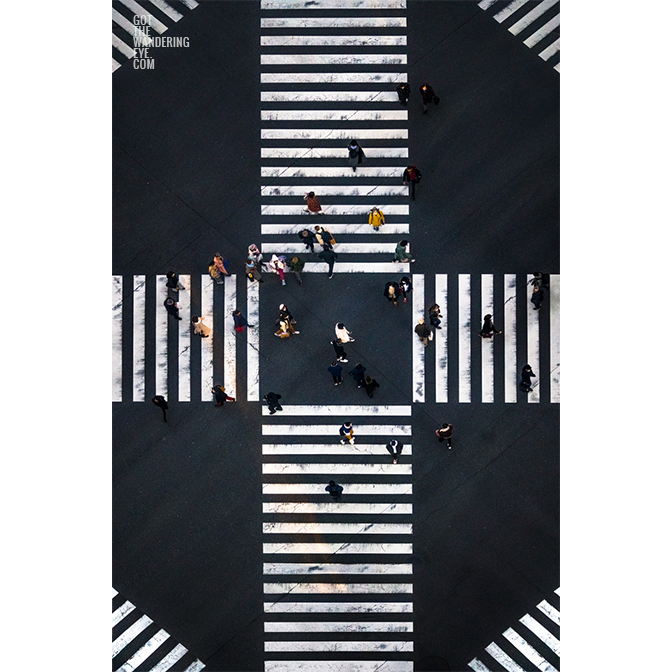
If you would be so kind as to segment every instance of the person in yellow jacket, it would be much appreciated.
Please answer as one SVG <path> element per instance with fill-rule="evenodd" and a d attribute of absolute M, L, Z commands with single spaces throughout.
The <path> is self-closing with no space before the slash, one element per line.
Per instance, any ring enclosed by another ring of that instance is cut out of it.
<path fill-rule="evenodd" d="M 374 207 L 370 212 L 369 217 L 369 224 L 373 226 L 374 231 L 378 231 L 380 226 L 384 224 L 385 220 L 383 212 L 378 209 L 379 208 Z"/>

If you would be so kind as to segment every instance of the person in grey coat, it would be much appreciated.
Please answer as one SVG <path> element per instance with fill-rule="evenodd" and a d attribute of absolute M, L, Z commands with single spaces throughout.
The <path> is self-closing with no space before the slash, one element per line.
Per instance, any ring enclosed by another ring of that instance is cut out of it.
<path fill-rule="evenodd" d="M 348 162 L 355 173 L 357 166 L 362 164 L 366 158 L 364 152 L 355 139 L 353 139 L 348 146 L 348 151 L 349 153 Z"/>

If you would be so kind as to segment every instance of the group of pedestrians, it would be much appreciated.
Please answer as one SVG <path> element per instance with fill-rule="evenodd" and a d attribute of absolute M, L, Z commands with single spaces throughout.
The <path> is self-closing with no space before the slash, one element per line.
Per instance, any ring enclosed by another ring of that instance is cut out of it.
<path fill-rule="evenodd" d="M 427 106 L 431 103 L 438 105 L 440 101 L 439 97 L 435 93 L 432 87 L 427 82 L 420 85 L 420 91 L 423 107 L 423 114 L 426 114 L 428 110 Z M 399 100 L 402 105 L 407 106 L 411 91 L 408 82 L 402 82 L 397 86 L 396 90 L 398 94 Z"/>

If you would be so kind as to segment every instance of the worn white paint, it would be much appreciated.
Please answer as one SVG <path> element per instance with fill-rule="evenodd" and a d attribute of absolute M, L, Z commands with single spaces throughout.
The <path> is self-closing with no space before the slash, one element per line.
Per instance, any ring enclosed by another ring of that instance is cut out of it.
<path fill-rule="evenodd" d="M 496 644 L 493 642 L 485 649 L 500 665 L 510 672 L 527 672 L 521 667 Z"/>
<path fill-rule="evenodd" d="M 119 275 L 112 276 L 112 401 L 122 401 L 122 319 L 123 297 L 123 277 Z"/>
<path fill-rule="evenodd" d="M 151 668 L 150 672 L 165 672 L 187 653 L 187 649 L 180 644 L 177 644 L 169 653 L 154 666 Z M 195 661 L 194 665 L 199 664 L 201 667 L 194 667 L 192 672 L 196 672 L 205 666 L 199 661 Z"/>
<path fill-rule="evenodd" d="M 471 299 L 470 274 L 458 274 L 458 357 L 459 379 L 459 403 L 467 403 L 471 401 L 471 340 L 472 336 L 471 317 Z"/>
<path fill-rule="evenodd" d="M 272 435 L 289 436 L 310 435 L 331 436 L 336 440 L 340 440 L 339 431 L 341 424 L 318 425 L 304 425 L 300 424 L 288 425 L 282 425 L 273 424 L 269 425 L 262 425 L 262 435 Z M 411 436 L 411 425 L 383 425 L 361 424 L 353 423 L 355 437 L 364 436 Z"/>
<path fill-rule="evenodd" d="M 387 564 L 375 563 L 277 563 L 264 563 L 262 572 L 266 575 L 286 575 L 343 574 L 363 574 L 390 575 L 412 574 L 412 564 L 401 564 L 393 563 Z"/>
<path fill-rule="evenodd" d="M 514 0 L 508 3 L 505 8 L 501 10 L 496 14 L 492 17 L 498 22 L 501 23 L 505 20 L 515 12 L 522 6 L 530 0 Z"/>
<path fill-rule="evenodd" d="M 271 594 L 299 593 L 304 594 L 327 594 L 331 593 L 344 594 L 382 594 L 413 593 L 413 587 L 411 583 L 311 583 L 285 583 L 279 582 L 277 583 L 264 583 L 264 594 Z"/>
<path fill-rule="evenodd" d="M 309 65 L 337 65 L 341 66 L 358 65 L 407 65 L 407 54 L 265 54 L 261 53 L 260 62 L 262 66 L 267 65 L 273 66 L 288 65 L 304 66 Z"/>
<path fill-rule="evenodd" d="M 507 29 L 514 35 L 516 35 L 523 31 L 550 8 L 559 2 L 559 0 L 544 0 L 538 4 L 529 12 L 522 17 L 522 18 L 512 25 Z"/>
<path fill-rule="evenodd" d="M 264 534 L 379 534 L 394 535 L 401 534 L 405 535 L 412 534 L 412 523 L 373 523 L 369 522 L 355 523 L 334 523 L 312 522 L 289 523 L 279 522 L 264 522 L 261 527 Z"/>
<path fill-rule="evenodd" d="M 518 620 L 524 625 L 544 643 L 551 651 L 558 656 L 560 656 L 560 641 L 534 618 L 528 614 L 527 614 Z"/>
<path fill-rule="evenodd" d="M 224 277 L 224 318 L 223 322 L 224 344 L 224 380 L 223 384 L 228 395 L 237 399 L 236 352 L 236 333 L 234 327 L 233 312 L 237 307 L 236 280 L 236 275 L 232 274 Z M 257 328 L 257 323 L 247 320 L 252 324 Z"/>
<path fill-rule="evenodd" d="M 136 39 L 145 47 L 151 47 L 151 38 L 141 33 L 136 35 L 135 27 L 132 23 L 113 7 L 112 10 L 112 17 L 114 22 Z"/>
<path fill-rule="evenodd" d="M 437 403 L 448 403 L 448 340 L 447 336 L 448 330 L 448 285 L 447 274 L 437 274 L 435 277 L 435 287 L 434 300 L 439 305 L 444 316 L 442 328 L 435 330 L 435 395 Z"/>
<path fill-rule="evenodd" d="M 553 622 L 560 627 L 560 612 L 558 611 L 544 599 L 537 606 L 538 609 Z"/>
<path fill-rule="evenodd" d="M 247 338 L 247 401 L 259 401 L 259 328 L 246 328 Z M 259 325 L 259 285 L 258 281 L 250 282 L 246 278 L 247 296 L 247 314 L 246 318 L 249 324 Z"/>
<path fill-rule="evenodd" d="M 120 2 L 133 12 L 136 16 L 144 16 L 144 19 L 153 30 L 160 34 L 164 33 L 169 28 L 160 21 L 144 7 L 140 5 L 134 0 L 118 0 Z"/>
<path fill-rule="evenodd" d="M 401 180 L 405 167 L 401 166 L 395 167 L 358 167 L 357 171 L 353 172 L 350 166 L 334 167 L 314 167 L 282 166 L 280 167 L 261 167 L 261 176 L 287 179 L 324 177 L 333 178 L 389 178 Z"/>
<path fill-rule="evenodd" d="M 350 632 L 354 633 L 367 632 L 413 632 L 413 623 L 409 621 L 325 621 L 320 622 L 308 621 L 297 622 L 277 621 L 271 621 L 264 624 L 264 632 Z"/>
<path fill-rule="evenodd" d="M 412 602 L 346 602 L 264 602 L 264 612 L 269 613 L 383 613 L 413 613 L 413 606 Z M 323 665 L 325 661 L 316 661 Z"/>
<path fill-rule="evenodd" d="M 413 487 L 411 483 L 386 484 L 382 483 L 349 483 L 338 481 L 344 488 L 344 493 L 352 495 L 413 495 Z M 328 496 L 325 491 L 326 483 L 321 481 L 317 483 L 263 483 L 262 488 L 262 494 L 267 495 L 317 495 Z"/>
<path fill-rule="evenodd" d="M 558 672 L 557 669 L 541 656 L 528 642 L 512 629 L 508 628 L 502 635 L 514 646 L 533 664 L 542 672 Z"/>
<path fill-rule="evenodd" d="M 165 14 L 175 22 L 179 21 L 184 16 L 176 10 L 164 0 L 148 0 L 153 4 L 161 10 Z"/>
<path fill-rule="evenodd" d="M 536 377 L 532 379 L 532 391 L 526 394 L 528 403 L 538 403 L 540 399 L 539 388 L 539 382 L 541 373 L 539 370 L 540 346 L 539 329 L 539 312 L 547 308 L 548 301 L 548 297 L 545 296 L 542 302 L 540 310 L 534 310 L 534 306 L 530 300 L 532 289 L 530 283 L 534 276 L 528 273 L 526 288 L 527 324 L 527 361 Z"/>
<path fill-rule="evenodd" d="M 193 9 L 197 7 L 199 3 L 194 0 L 180 0 L 180 2 L 181 2 L 190 9 Z"/>
<path fill-rule="evenodd" d="M 506 274 L 504 280 L 504 301 L 503 314 L 504 324 L 503 328 L 504 350 L 504 381 L 505 403 L 515 403 L 517 400 L 518 378 L 517 353 L 516 330 L 516 274 Z"/>
<path fill-rule="evenodd" d="M 409 205 L 396 205 L 373 203 L 366 204 L 330 205 L 322 204 L 322 211 L 325 215 L 334 216 L 367 216 L 374 205 L 384 212 L 386 216 L 395 215 L 409 216 Z M 288 215 L 295 216 L 300 215 L 306 217 L 306 225 L 314 226 L 317 220 L 320 215 L 310 215 L 306 213 L 304 205 L 261 205 L 261 215 L 268 216 L 283 216 Z"/>
<path fill-rule="evenodd" d="M 328 543 L 324 542 L 318 543 L 273 542 L 263 544 L 263 554 L 326 554 L 330 555 L 337 554 L 412 554 L 412 544 L 408 543 Z"/>
<path fill-rule="evenodd" d="M 554 66 L 554 69 L 559 72 L 560 72 L 560 63 L 556 64 L 556 66 Z"/>
<path fill-rule="evenodd" d="M 337 158 L 347 160 L 348 156 L 348 152 L 347 147 L 296 147 L 292 148 L 280 147 L 276 148 L 272 147 L 261 148 L 261 158 L 294 159 L 307 159 L 305 160 Z M 408 147 L 380 147 L 376 148 L 367 148 L 365 151 L 367 158 L 406 158 L 409 156 L 408 151 Z M 365 167 L 360 167 L 354 174 L 358 173 Z M 349 166 L 348 165 L 348 171 L 353 172 Z"/>
<path fill-rule="evenodd" d="M 261 197 L 302 197 L 309 191 L 313 191 L 321 199 L 325 196 L 358 196 L 362 197 L 397 196 L 408 196 L 408 186 L 400 185 L 377 185 L 373 184 L 365 185 L 355 184 L 357 185 L 312 185 L 308 187 L 303 185 L 297 186 L 290 185 L 284 186 L 261 186 Z M 382 209 L 378 204 L 372 204 L 378 207 Z M 301 206 L 305 210 L 305 204 Z M 373 206 L 369 206 L 368 211 Z"/>
<path fill-rule="evenodd" d="M 296 17 L 292 18 L 261 18 L 261 29 L 274 29 L 281 28 L 285 29 L 306 28 L 407 28 L 407 21 L 405 17 L 335 17 L 317 18 Z"/>
<path fill-rule="evenodd" d="M 397 274 L 408 273 L 410 265 L 409 263 L 381 262 L 341 262 L 337 261 L 334 266 L 333 273 L 374 273 Z M 306 262 L 305 266 L 302 273 L 325 273 L 329 270 L 325 262 L 321 261 L 319 262 Z"/>
<path fill-rule="evenodd" d="M 286 660 L 279 661 L 271 660 L 265 661 L 264 672 L 413 672 L 413 661 L 356 661 L 348 659 L 343 661 L 327 660 L 310 660 L 306 661 Z"/>
<path fill-rule="evenodd" d="M 499 0 L 481 0 L 478 4 L 479 8 L 485 10 L 487 9 L 498 1 Z"/>
<path fill-rule="evenodd" d="M 266 444 L 262 445 L 262 454 L 267 455 L 382 455 L 389 455 L 385 444 L 344 444 L 336 443 L 334 444 L 284 444 L 270 445 Z M 412 455 L 412 446 L 409 444 L 403 444 L 403 455 L 408 456 Z"/>
<path fill-rule="evenodd" d="M 396 247 L 396 243 L 337 243 L 334 246 L 334 251 L 338 254 L 384 254 L 393 255 Z M 300 242 L 295 243 L 262 243 L 261 252 L 280 254 L 288 254 L 303 253 L 305 249 L 305 245 Z M 320 269 L 325 270 L 324 264 Z M 320 249 L 318 244 L 316 250 Z M 318 264 L 321 262 L 314 262 Z"/>
<path fill-rule="evenodd" d="M 393 121 L 406 121 L 408 117 L 408 110 L 381 110 L 377 109 L 363 110 L 261 110 L 261 121 L 299 121 L 303 122 L 322 121 L 340 122 L 338 121 L 357 122 L 382 121 L 386 122 Z"/>
<path fill-rule="evenodd" d="M 148 616 L 144 615 L 136 621 L 113 641 L 112 646 L 112 659 L 133 639 L 141 632 L 153 622 Z"/>
<path fill-rule="evenodd" d="M 426 348 L 414 330 L 418 323 L 419 318 L 425 318 L 425 287 L 423 274 L 413 274 L 411 280 L 413 284 L 412 303 L 412 312 L 410 313 L 409 328 L 409 336 L 412 341 L 412 398 L 414 403 L 425 403 L 425 352 Z"/>
<path fill-rule="evenodd" d="M 200 672 L 205 666 L 206 665 L 199 660 L 195 660 L 188 668 L 186 668 L 184 672 Z M 154 670 L 150 670 L 150 672 L 155 672 Z"/>
<path fill-rule="evenodd" d="M 378 416 L 382 415 L 405 416 L 411 416 L 411 405 L 335 405 L 283 405 L 283 415 L 331 416 L 344 414 L 350 416 Z M 269 411 L 267 407 L 262 408 L 262 415 L 269 415 Z"/>
<path fill-rule="evenodd" d="M 262 467 L 262 474 L 323 474 L 327 475 L 340 474 L 365 474 L 370 475 L 374 474 L 387 475 L 411 475 L 413 466 L 409 464 L 388 464 L 382 463 L 378 464 L 318 463 L 264 463 Z"/>
<path fill-rule="evenodd" d="M 344 91 L 328 90 L 326 91 L 262 91 L 260 99 L 263 102 L 335 102 L 342 101 L 355 102 L 398 103 L 398 94 L 394 91 Z"/>
<path fill-rule="evenodd" d="M 356 10 L 363 9 L 370 10 L 393 9 L 406 9 L 406 0 L 261 0 L 261 10 L 320 10 L 327 9 Z"/>
<path fill-rule="evenodd" d="M 167 295 L 166 280 L 165 276 L 156 276 L 156 298 L 155 319 L 156 323 L 155 336 L 155 394 L 163 396 L 168 402 L 168 314 L 163 304 Z"/>
<path fill-rule="evenodd" d="M 112 59 L 112 70 L 113 74 L 120 66 L 121 68 L 121 64 L 117 62 L 113 57 Z"/>
<path fill-rule="evenodd" d="M 307 641 L 265 641 L 264 650 L 270 652 L 298 651 L 303 652 L 337 652 L 341 651 L 372 652 L 413 652 L 413 642 L 406 641 Z M 325 669 L 323 664 L 322 669 Z"/>
<path fill-rule="evenodd" d="M 285 35 L 281 36 L 275 35 L 261 35 L 260 42 L 260 47 L 299 47 L 364 46 L 372 47 L 383 46 L 406 46 L 407 40 L 405 35 L 388 36 L 378 35 Z"/>
<path fill-rule="evenodd" d="M 136 608 L 130 601 L 126 601 L 117 609 L 113 612 L 112 619 L 112 626 L 113 628 L 130 612 Z"/>
<path fill-rule="evenodd" d="M 546 61 L 552 56 L 559 51 L 560 47 L 560 38 L 554 41 L 554 42 L 539 53 L 539 57 Z"/>
<path fill-rule="evenodd" d="M 382 72 L 337 72 L 315 73 L 311 72 L 285 73 L 262 73 L 260 80 L 262 84 L 293 83 L 341 83 L 350 84 L 355 83 L 378 84 L 384 83 L 389 84 L 408 81 L 408 73 Z"/>
<path fill-rule="evenodd" d="M 133 275 L 133 401 L 145 401 L 145 363 L 146 359 L 145 352 L 145 296 L 146 284 L 144 275 Z"/>
<path fill-rule="evenodd" d="M 214 284 L 210 275 L 201 275 L 201 311 L 200 315 L 204 324 L 212 330 L 211 335 L 207 338 L 195 337 L 195 340 L 200 340 L 201 350 L 201 401 L 210 401 L 213 399 L 212 390 L 214 383 L 214 339 L 220 335 L 214 329 L 213 315 L 214 307 Z"/>
<path fill-rule="evenodd" d="M 551 274 L 549 282 L 550 286 L 549 293 L 550 335 L 550 401 L 553 403 L 560 403 L 560 274 Z"/>
<path fill-rule="evenodd" d="M 333 224 L 329 223 L 328 229 L 333 235 L 342 234 L 354 235 L 365 234 L 367 235 L 372 234 L 372 227 L 368 223 L 352 224 Z M 261 229 L 262 235 L 277 235 L 292 234 L 296 235 L 308 226 L 305 222 L 304 224 L 262 224 Z M 386 223 L 376 235 L 409 233 L 409 223 L 396 223 L 394 224 Z M 315 251 L 319 251 L 319 245 L 318 244 Z"/>
<path fill-rule="evenodd" d="M 129 46 L 115 34 L 113 32 L 112 37 L 112 42 L 113 46 L 117 49 L 124 55 L 128 58 L 133 58 L 135 54 L 135 49 Z M 113 60 L 113 64 L 117 62 Z M 117 66 L 121 65 L 117 63 Z"/>
<path fill-rule="evenodd" d="M 475 658 L 467 664 L 475 672 L 491 672 L 490 669 L 485 666 L 478 658 Z"/>
<path fill-rule="evenodd" d="M 141 647 L 119 668 L 118 672 L 132 672 L 151 655 L 155 652 L 158 647 L 169 637 L 168 633 L 162 629 L 152 637 Z"/>
<path fill-rule="evenodd" d="M 482 403 L 490 403 L 494 402 L 494 341 L 497 336 L 487 339 L 481 339 L 481 374 L 482 396 Z M 494 283 L 492 274 L 481 274 L 481 319 L 487 314 L 493 315 L 493 321 L 496 327 L 498 325 L 494 319 Z"/>
<path fill-rule="evenodd" d="M 362 128 L 354 129 L 341 128 L 305 129 L 300 128 L 288 129 L 261 128 L 261 139 L 286 140 L 344 140 L 348 142 L 352 139 L 357 139 L 361 146 L 361 140 L 374 139 L 408 139 L 408 129 L 401 128 L 395 129 L 366 129 Z M 362 145 L 365 155 L 367 151 Z"/>
<path fill-rule="evenodd" d="M 534 46 L 543 39 L 560 25 L 560 12 L 546 23 L 525 40 L 524 43 L 528 48 Z"/>
<path fill-rule="evenodd" d="M 177 324 L 178 336 L 178 400 L 181 402 L 186 402 L 191 400 L 191 378 L 190 373 L 192 337 L 191 320 L 191 275 L 181 275 L 180 279 L 185 289 L 180 291 L 178 299 L 180 321 L 174 320 Z"/>

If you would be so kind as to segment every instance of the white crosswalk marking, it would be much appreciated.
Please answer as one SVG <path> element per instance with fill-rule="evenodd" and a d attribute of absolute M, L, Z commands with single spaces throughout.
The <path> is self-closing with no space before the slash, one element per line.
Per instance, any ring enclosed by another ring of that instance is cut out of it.
<path fill-rule="evenodd" d="M 384 243 L 335 243 L 334 250 L 339 254 L 373 254 L 380 253 L 393 255 L 396 247 L 396 243 Z M 300 242 L 295 243 L 262 243 L 262 252 L 266 252 L 278 254 L 292 254 L 304 252 L 304 244 Z"/>
<path fill-rule="evenodd" d="M 448 403 L 448 343 L 447 336 L 446 317 L 448 313 L 447 274 L 437 274 L 435 278 L 435 296 L 434 300 L 440 307 L 444 316 L 442 329 L 435 330 L 435 394 L 437 403 Z"/>
<path fill-rule="evenodd" d="M 517 401 L 517 378 L 518 374 L 517 359 L 516 326 L 516 274 L 505 274 L 504 311 L 504 379 L 505 403 L 513 403 Z"/>
<path fill-rule="evenodd" d="M 406 46 L 406 36 L 395 36 L 333 35 L 299 35 L 271 36 L 261 35 L 261 47 L 282 46 L 292 47 L 297 46 Z"/>
<path fill-rule="evenodd" d="M 247 401 L 259 401 L 259 328 L 247 328 Z M 247 320 L 249 324 L 259 325 L 259 284 L 255 281 L 247 285 Z"/>
<path fill-rule="evenodd" d="M 296 18 L 261 18 L 261 28 L 283 28 L 287 29 L 304 28 L 405 28 L 407 25 L 406 18 L 402 17 L 338 17 L 316 18 L 294 17 Z"/>
<path fill-rule="evenodd" d="M 144 614 L 141 618 L 136 621 L 113 641 L 112 648 L 112 656 L 113 658 L 128 644 L 147 627 L 152 623 L 151 619 Z"/>
<path fill-rule="evenodd" d="M 345 160 L 348 156 L 347 149 L 343 147 L 318 147 L 314 148 L 306 147 L 285 148 L 282 147 L 278 148 L 261 148 L 261 158 L 296 159 L 296 158 L 307 159 L 314 159 L 337 158 Z M 367 148 L 367 156 L 370 158 L 408 158 L 408 147 L 381 147 L 379 148 Z"/>
<path fill-rule="evenodd" d="M 342 101 L 355 102 L 398 103 L 398 95 L 393 91 L 328 91 L 261 91 L 261 102 L 338 102 Z"/>
<path fill-rule="evenodd" d="M 518 620 L 524 625 L 534 634 L 551 650 L 558 656 L 560 656 L 560 643 L 558 639 L 529 614 L 527 614 Z"/>
<path fill-rule="evenodd" d="M 310 10 L 333 9 L 353 10 L 364 9 L 369 10 L 392 9 L 406 9 L 406 0 L 261 0 L 261 10 Z"/>
<path fill-rule="evenodd" d="M 112 36 L 112 42 L 113 46 L 117 49 L 124 55 L 128 58 L 133 58 L 135 53 L 134 48 L 130 47 L 117 36 L 114 33 Z M 116 63 L 119 68 L 121 64 L 113 60 L 115 64 Z"/>
<path fill-rule="evenodd" d="M 500 23 L 507 19 L 510 16 L 519 9 L 523 5 L 530 1 L 528 0 L 514 0 L 496 14 L 495 14 L 493 18 Z"/>
<path fill-rule="evenodd" d="M 224 277 L 224 323 L 223 327 L 224 341 L 224 386 L 229 396 L 237 399 L 236 345 L 236 334 L 234 324 L 233 312 L 237 309 L 236 278 L 235 274 Z M 248 320 L 249 323 L 254 325 L 253 329 L 257 329 L 257 323 Z"/>
<path fill-rule="evenodd" d="M 481 339 L 481 369 L 482 399 L 482 403 L 490 403 L 494 401 L 494 336 L 489 339 Z M 483 274 L 481 277 L 481 312 L 483 317 L 487 314 L 493 315 L 494 311 L 494 299 L 493 278 L 492 274 Z"/>
<path fill-rule="evenodd" d="M 350 416 L 371 416 L 392 415 L 396 417 L 403 416 L 411 416 L 411 405 L 342 405 L 334 404 L 332 405 L 283 405 L 283 415 L 311 415 L 340 416 L 344 414 Z M 267 407 L 262 407 L 262 415 L 269 415 L 270 411 Z"/>
<path fill-rule="evenodd" d="M 413 593 L 413 586 L 409 583 L 328 583 L 264 583 L 263 589 L 265 594 L 283 594 L 287 593 L 298 594 L 327 594 L 331 593 L 342 594 L 364 594 Z"/>
<path fill-rule="evenodd" d="M 560 40 L 559 38 L 539 53 L 540 58 L 544 60 L 548 60 L 552 56 L 559 51 L 560 47 Z"/>
<path fill-rule="evenodd" d="M 403 174 L 405 167 L 393 167 L 359 168 L 357 172 L 353 172 L 349 166 L 343 167 L 305 167 L 287 166 L 285 167 L 262 167 L 261 172 L 262 177 L 299 178 L 329 177 L 358 179 L 371 177 L 378 178 L 400 178 Z M 371 232 L 370 227 L 367 231 Z"/>
<path fill-rule="evenodd" d="M 546 616 L 557 625 L 560 626 L 560 613 L 550 604 L 546 600 L 542 600 L 542 602 L 537 605 L 537 608 Z"/>
<path fill-rule="evenodd" d="M 177 22 L 184 16 L 176 10 L 164 0 L 148 0 L 174 21 Z"/>
<path fill-rule="evenodd" d="M 404 110 L 349 110 L 261 110 L 261 121 L 300 121 L 304 122 L 319 121 L 346 121 L 351 122 L 374 121 L 406 121 L 408 117 L 408 112 Z"/>
<path fill-rule="evenodd" d="M 412 302 L 413 310 L 411 314 L 410 335 L 412 342 L 412 348 L 413 372 L 412 376 L 413 394 L 413 402 L 417 402 L 421 403 L 425 401 L 425 352 L 426 348 L 414 330 L 419 323 L 420 318 L 425 318 L 425 304 L 424 275 L 420 274 L 413 274 L 412 280 L 413 286 Z"/>
<path fill-rule="evenodd" d="M 122 276 L 113 276 L 112 281 L 112 401 L 122 401 L 122 318 L 123 296 L 123 280 Z"/>
<path fill-rule="evenodd" d="M 408 62 L 405 54 L 261 54 L 261 65 L 367 65 L 371 64 L 386 65 L 404 65 Z"/>
<path fill-rule="evenodd" d="M 524 41 L 525 46 L 531 47 L 535 45 L 560 25 L 560 14 L 558 13 L 545 24 Z"/>
<path fill-rule="evenodd" d="M 191 278 L 188 274 L 179 277 L 185 289 L 180 291 L 178 304 L 180 305 L 179 315 L 182 319 L 178 323 L 178 400 L 182 402 L 191 401 L 191 376 L 190 372 L 191 348 Z"/>
<path fill-rule="evenodd" d="M 413 632 L 413 622 L 398 622 L 394 621 L 382 622 L 352 622 L 338 621 L 336 622 L 266 622 L 264 628 L 265 632 Z"/>
<path fill-rule="evenodd" d="M 560 275 L 556 274 L 551 274 L 550 279 L 549 301 L 550 305 L 549 309 L 550 315 L 550 366 L 551 402 L 556 403 L 560 402 L 560 326 L 559 322 L 560 314 Z"/>
<path fill-rule="evenodd" d="M 532 386 L 532 391 L 527 394 L 527 401 L 533 403 L 538 403 L 540 399 L 539 390 L 539 358 L 540 354 L 539 343 L 539 311 L 534 309 L 534 305 L 530 302 L 531 290 L 530 283 L 534 275 L 528 274 L 526 290 L 527 296 L 527 361 L 536 377 L 533 381 Z"/>
<path fill-rule="evenodd" d="M 298 513 L 323 514 L 412 514 L 412 505 L 403 503 L 360 503 L 322 502 L 318 503 L 312 502 L 288 502 L 268 503 L 264 502 L 263 507 L 263 513 L 292 514 Z"/>
<path fill-rule="evenodd" d="M 410 464 L 346 464 L 324 463 L 265 463 L 262 469 L 262 474 L 363 474 L 370 475 L 374 474 L 407 475 L 412 473 L 412 468 Z"/>
<path fill-rule="evenodd" d="M 297 436 L 305 435 L 328 436 L 333 437 L 335 441 L 339 439 L 340 424 L 318 425 L 282 425 L 275 424 L 271 425 L 262 425 L 262 435 Z M 364 436 L 391 436 L 395 437 L 402 436 L 411 436 L 411 425 L 368 425 L 353 423 L 355 433 L 355 437 Z"/>
<path fill-rule="evenodd" d="M 147 47 L 151 46 L 151 38 L 141 33 L 137 32 L 132 22 L 125 17 L 113 7 L 112 10 L 113 21 L 130 35 L 135 44 L 136 39 L 143 47 Z"/>
<path fill-rule="evenodd" d="M 165 630 L 161 630 L 151 638 L 130 658 L 120 667 L 118 672 L 131 672 L 134 670 L 152 654 L 169 636 Z"/>
<path fill-rule="evenodd" d="M 337 454 L 352 455 L 353 453 L 359 456 L 364 455 L 388 455 L 385 444 L 359 444 L 355 446 L 338 444 L 276 444 L 272 445 L 264 444 L 262 447 L 262 455 L 333 455 Z M 412 455 L 412 446 L 409 444 L 403 444 L 403 451 L 405 455 Z"/>
<path fill-rule="evenodd" d="M 213 320 L 214 304 L 214 286 L 210 275 L 201 275 L 201 310 L 200 315 L 204 324 L 211 329 L 211 335 L 207 338 L 200 338 L 201 346 L 201 401 L 209 401 L 212 399 L 212 388 L 214 384 L 214 342 L 216 334 L 214 328 Z"/>
<path fill-rule="evenodd" d="M 145 296 L 146 284 L 144 275 L 135 275 L 134 280 L 133 307 L 133 401 L 144 401 L 145 397 L 145 364 L 146 360 L 145 353 Z"/>
<path fill-rule="evenodd" d="M 151 668 L 150 672 L 166 672 L 171 667 L 187 653 L 187 649 L 179 643 L 156 665 Z M 197 672 L 205 666 L 199 661 L 195 661 L 189 668 L 193 672 Z"/>
<path fill-rule="evenodd" d="M 263 534 L 317 534 L 321 535 L 332 534 L 412 534 L 412 525 L 405 523 L 317 523 L 313 522 L 299 523 L 263 523 Z"/>
<path fill-rule="evenodd" d="M 134 0 L 117 0 L 120 2 L 133 12 L 136 16 L 143 16 L 147 24 L 155 31 L 160 34 L 162 34 L 167 30 L 167 26 L 160 21 L 144 7 L 140 5 Z"/>
<path fill-rule="evenodd" d="M 331 129 L 327 128 L 321 129 L 267 129 L 261 128 L 261 140 L 343 140 L 348 141 L 354 137 L 362 140 L 379 139 L 408 139 L 408 129 L 349 129 L 337 128 Z"/>
<path fill-rule="evenodd" d="M 304 652 L 315 651 L 354 651 L 359 652 L 380 651 L 384 652 L 413 651 L 413 643 L 405 641 L 312 641 L 266 641 L 264 645 L 266 651 L 280 652 L 289 651 L 300 651 Z"/>
<path fill-rule="evenodd" d="M 113 612 L 112 621 L 112 628 L 116 625 L 129 613 L 136 607 L 132 604 L 128 600 L 117 609 Z"/>
<path fill-rule="evenodd" d="M 509 641 L 531 661 L 535 666 L 544 672 L 558 672 L 555 667 L 554 667 L 547 661 L 527 642 L 517 633 L 509 627 L 502 635 Z"/>
<path fill-rule="evenodd" d="M 270 603 L 266 602 L 264 606 L 265 613 L 337 613 L 341 612 L 348 613 L 413 613 L 413 607 L 412 602 L 292 602 L 282 602 Z"/>
<path fill-rule="evenodd" d="M 559 0 L 544 0 L 539 3 L 529 12 L 518 21 L 511 26 L 510 25 L 509 31 L 516 36 L 533 23 L 538 18 L 548 10 L 559 2 Z"/>
<path fill-rule="evenodd" d="M 293 543 L 272 542 L 263 544 L 263 554 L 270 554 L 326 554 L 331 555 L 340 554 L 412 554 L 412 544 L 408 543 L 329 543 L 325 542 L 317 543 Z"/>
<path fill-rule="evenodd" d="M 156 282 L 155 341 L 155 394 L 163 396 L 168 400 L 168 314 L 163 304 L 166 298 L 166 281 L 165 277 L 156 276 Z"/>
<path fill-rule="evenodd" d="M 355 495 L 412 495 L 412 484 L 408 483 L 387 484 L 379 483 L 354 483 L 340 482 L 349 493 Z M 268 495 L 293 495 L 297 494 L 304 495 L 324 495 L 325 489 L 324 483 L 321 481 L 318 483 L 264 483 L 262 487 L 263 494 Z"/>
<path fill-rule="evenodd" d="M 321 84 L 332 83 L 364 83 L 368 84 L 397 83 L 407 81 L 408 77 L 407 73 L 395 73 L 385 72 L 381 73 L 373 72 L 360 72 L 350 73 L 336 72 L 316 73 L 312 72 L 308 73 L 261 73 L 261 84 L 291 83 L 312 84 L 317 83 Z"/>
<path fill-rule="evenodd" d="M 313 191 L 321 196 L 362 196 L 366 197 L 373 196 L 408 196 L 408 186 L 398 185 L 320 185 L 311 187 Z M 296 187 L 291 186 L 279 187 L 261 186 L 261 196 L 278 197 L 299 196 L 303 197 L 305 193 L 305 187 L 300 186 Z M 367 213 L 371 209 L 367 207 Z"/>
<path fill-rule="evenodd" d="M 363 234 L 370 235 L 372 232 L 372 227 L 367 223 L 359 224 L 329 224 L 329 230 L 333 235 L 342 234 L 347 234 L 354 235 Z M 264 224 L 262 227 L 262 235 L 270 235 L 291 234 L 298 235 L 303 229 L 307 228 L 307 224 Z M 405 223 L 390 224 L 386 223 L 380 230 L 377 235 L 405 233 L 409 232 L 409 225 Z"/>
<path fill-rule="evenodd" d="M 458 357 L 459 379 L 459 403 L 471 402 L 471 336 L 472 332 L 471 317 L 471 299 L 470 276 L 466 274 L 459 274 L 458 279 Z"/>

